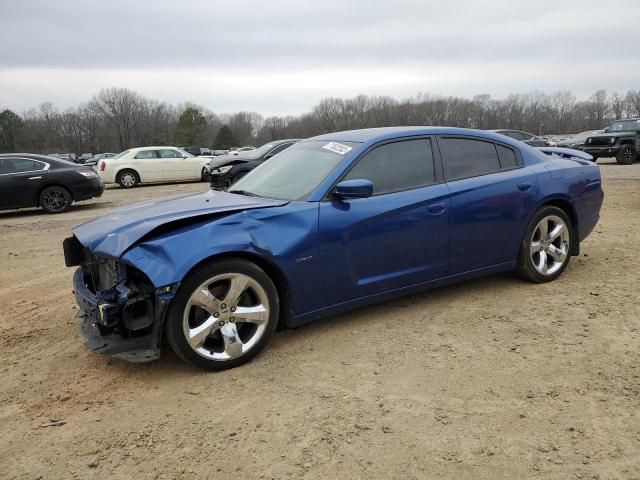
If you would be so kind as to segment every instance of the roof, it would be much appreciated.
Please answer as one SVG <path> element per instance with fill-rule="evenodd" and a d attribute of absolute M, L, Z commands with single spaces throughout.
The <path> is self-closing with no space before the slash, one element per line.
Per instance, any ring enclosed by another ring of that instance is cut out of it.
<path fill-rule="evenodd" d="M 50 160 L 58 161 L 62 160 L 68 162 L 68 163 L 73 163 L 68 160 L 55 157 L 47 155 L 40 154 L 26 153 L 0 153 L 0 157 L 16 157 L 29 158 L 44 161 L 52 161 Z"/>
<path fill-rule="evenodd" d="M 509 138 L 499 134 L 483 130 L 451 127 L 425 126 L 406 126 L 402 127 L 388 127 L 354 130 L 338 132 L 313 137 L 309 140 L 323 140 L 366 143 L 373 143 L 390 139 L 407 136 L 424 135 L 461 135 L 474 136 L 512 144 L 520 146 L 520 142 L 514 140 L 511 142 Z"/>
<path fill-rule="evenodd" d="M 179 147 L 171 146 L 146 146 L 142 147 L 133 147 L 126 150 L 138 150 L 157 149 L 179 149 Z"/>

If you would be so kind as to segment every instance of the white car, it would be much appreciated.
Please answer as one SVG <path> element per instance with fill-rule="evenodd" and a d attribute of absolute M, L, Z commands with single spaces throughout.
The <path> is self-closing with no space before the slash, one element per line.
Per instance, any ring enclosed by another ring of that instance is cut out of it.
<path fill-rule="evenodd" d="M 104 183 L 117 183 L 124 188 L 131 188 L 136 186 L 140 183 L 159 182 L 194 181 L 203 179 L 203 169 L 208 159 L 196 157 L 178 148 L 167 146 L 145 147 L 129 149 L 112 158 L 102 159 L 98 164 L 97 170 Z"/>

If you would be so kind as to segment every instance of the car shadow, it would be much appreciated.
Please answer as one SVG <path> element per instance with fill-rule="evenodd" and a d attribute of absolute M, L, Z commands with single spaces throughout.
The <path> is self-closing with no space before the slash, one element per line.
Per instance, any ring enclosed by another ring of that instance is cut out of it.
<path fill-rule="evenodd" d="M 296 345 L 311 343 L 314 338 L 323 335 L 330 328 L 341 328 L 348 332 L 358 331 L 364 329 L 384 329 L 390 318 L 401 318 L 405 309 L 411 307 L 428 313 L 430 307 L 441 306 L 443 301 L 449 303 L 457 296 L 462 295 L 482 296 L 484 294 L 530 284 L 517 278 L 511 271 L 481 278 L 469 280 L 447 286 L 439 287 L 373 305 L 362 307 L 305 324 L 299 327 L 277 330 L 265 349 L 250 364 L 259 367 L 260 362 L 265 360 L 265 356 L 283 354 L 294 341 Z M 110 364 L 128 374 L 151 376 L 161 372 L 163 377 L 187 378 L 209 373 L 221 375 L 225 372 L 212 372 L 189 365 L 180 359 L 171 349 L 167 342 L 163 340 L 160 360 L 147 363 L 133 364 L 118 360 L 110 359 Z M 267 362 L 273 366 L 273 358 Z M 239 369 L 246 368 L 240 365 Z M 231 372 L 238 370 L 233 368 Z"/>
<path fill-rule="evenodd" d="M 41 209 L 36 207 L 23 209 L 0 211 L 0 220 L 18 217 L 24 218 L 28 217 L 41 216 L 51 217 L 60 216 L 64 217 L 67 214 L 73 212 L 78 212 L 86 210 L 100 209 L 113 204 L 111 201 L 100 201 L 102 202 L 72 204 L 70 209 L 63 213 L 57 214 L 50 214 Z"/>

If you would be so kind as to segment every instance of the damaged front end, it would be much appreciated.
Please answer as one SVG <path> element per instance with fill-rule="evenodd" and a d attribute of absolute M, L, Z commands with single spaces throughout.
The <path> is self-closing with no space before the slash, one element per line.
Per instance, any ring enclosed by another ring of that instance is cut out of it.
<path fill-rule="evenodd" d="M 79 307 L 82 324 L 81 332 L 89 349 L 131 362 L 140 362 L 151 361 L 159 358 L 162 328 L 167 308 L 174 294 L 178 284 L 156 288 L 144 273 L 132 266 L 109 257 L 98 256 L 82 245 L 74 235 L 63 242 L 66 266 L 78 266 L 73 279 L 74 294 Z"/>

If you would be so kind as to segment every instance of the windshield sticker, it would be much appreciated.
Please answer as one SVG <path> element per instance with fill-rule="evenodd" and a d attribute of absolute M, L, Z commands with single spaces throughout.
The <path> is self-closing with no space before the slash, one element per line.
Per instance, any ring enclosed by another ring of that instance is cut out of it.
<path fill-rule="evenodd" d="M 322 147 L 322 148 L 338 154 L 343 155 L 347 153 L 352 150 L 352 147 L 335 142 L 330 142 Z"/>

